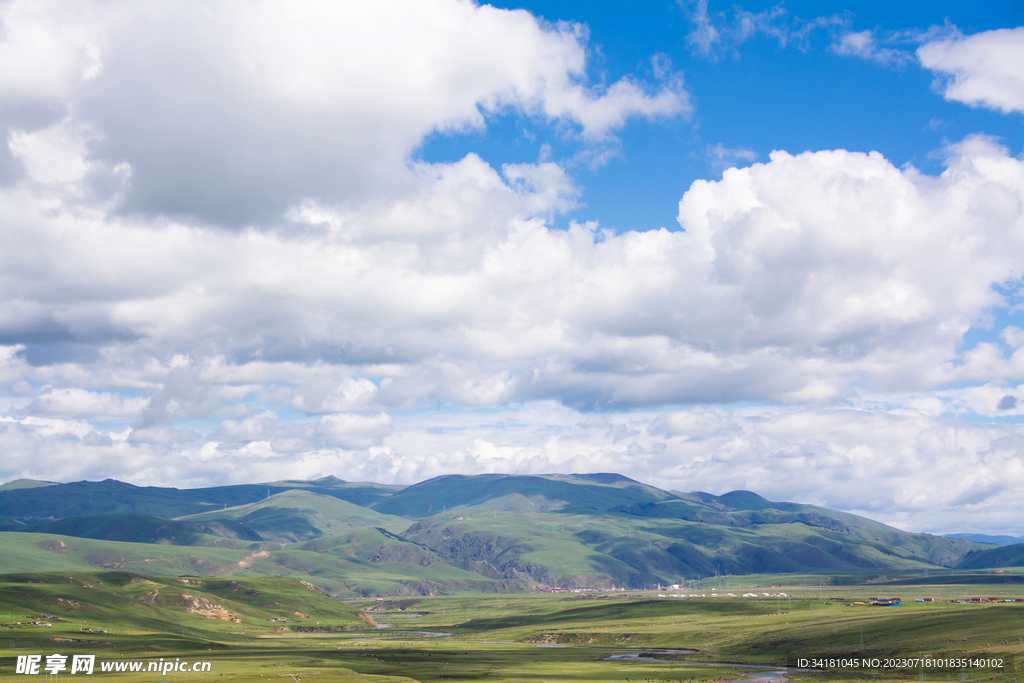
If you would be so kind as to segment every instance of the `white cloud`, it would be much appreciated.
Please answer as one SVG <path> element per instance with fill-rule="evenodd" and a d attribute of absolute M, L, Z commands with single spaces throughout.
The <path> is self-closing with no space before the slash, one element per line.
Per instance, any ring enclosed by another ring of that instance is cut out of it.
<path fill-rule="evenodd" d="M 122 398 L 111 392 L 96 392 L 74 387 L 56 388 L 45 386 L 37 393 L 27 410 L 36 415 L 63 417 L 98 417 L 137 416 L 149 405 L 150 399 L 142 397 L 132 397 Z"/>
<path fill-rule="evenodd" d="M 965 331 L 988 318 L 1024 274 L 1024 164 L 990 139 L 976 135 L 948 148 L 945 172 L 933 178 L 878 155 L 839 150 L 773 155 L 760 164 L 750 149 L 715 146 L 712 161 L 751 164 L 689 187 L 678 204 L 680 229 L 612 233 L 595 222 L 554 229 L 552 217 L 575 206 L 582 192 L 562 166 L 547 159 L 497 168 L 473 153 L 451 164 L 414 161 L 415 150 L 429 134 L 485 126 L 490 116 L 510 111 L 551 122 L 593 161 L 608 156 L 610 136 L 631 117 L 683 115 L 690 110 L 683 82 L 660 61 L 656 90 L 625 77 L 609 84 L 587 85 L 585 30 L 573 25 L 547 26 L 525 12 L 440 0 L 385 4 L 96 4 L 10 3 L 0 9 L 4 34 L 0 72 L 5 105 L 15 103 L 3 139 L 22 168 L 0 191 L 5 257 L 0 275 L 0 379 L 5 476 L 68 480 L 114 476 L 138 483 L 196 485 L 334 473 L 344 477 L 406 482 L 446 471 L 617 470 L 676 487 L 737 488 L 894 515 L 893 520 L 939 528 L 922 507 L 921 472 L 939 472 L 950 484 L 936 505 L 1002 525 L 1015 484 L 1011 452 L 1021 437 L 1015 425 L 961 426 L 949 414 L 1015 415 L 1020 406 L 998 408 L 1024 375 L 1019 329 L 994 330 L 1003 340 L 959 350 Z M 760 31 L 788 45 L 826 23 L 797 21 L 774 9 L 760 16 L 738 11 L 730 45 Z M 714 410 L 589 418 L 578 412 L 744 401 L 795 405 L 762 415 Z M 871 494 L 900 499 L 893 513 L 872 497 L 814 494 L 844 481 L 869 482 L 874 467 L 907 486 Z M 982 511 L 950 463 L 965 456 L 991 513 Z M 895 398 L 903 405 L 843 412 L 834 406 Z M 445 423 L 444 412 L 480 408 L 472 426 Z M 910 455 L 894 465 L 881 435 Z M 706 44 L 717 45 L 717 18 L 710 16 Z M 416 423 L 434 406 L 435 425 Z M 949 385 L 984 385 L 951 393 Z"/>
<path fill-rule="evenodd" d="M 832 47 L 833 51 L 840 55 L 856 57 L 886 65 L 897 65 L 905 63 L 911 58 L 909 53 L 897 49 L 880 46 L 873 31 L 868 30 L 858 32 L 848 31 L 838 36 Z"/>
<path fill-rule="evenodd" d="M 1024 61 L 1024 26 L 982 32 L 967 36 L 956 33 L 952 36 L 926 43 L 916 50 L 922 66 L 940 75 L 937 83 L 946 99 L 996 110 L 1004 113 L 1024 112 L 1024 71 L 1019 67 Z"/>
<path fill-rule="evenodd" d="M 208 6 L 159 1 L 145 4 L 79 3 L 72 12 L 59 2 L 12 2 L 3 6 L 0 87 L 9 106 L 21 111 L 51 111 L 54 100 L 73 117 L 63 127 L 91 131 L 87 157 L 94 165 L 132 175 L 129 184 L 93 177 L 90 184 L 125 190 L 124 210 L 179 216 L 237 226 L 272 223 L 289 207 L 309 198 L 338 204 L 376 192 L 384 202 L 409 184 L 407 157 L 431 132 L 483 128 L 486 116 L 513 110 L 564 124 L 590 144 L 602 144 L 630 117 L 676 116 L 691 111 L 680 75 L 669 75 L 653 91 L 629 76 L 607 84 L 587 85 L 586 30 L 573 24 L 545 25 L 526 11 L 508 11 L 455 0 L 368 2 L 252 3 L 228 0 Z M 7 136 L 23 156 L 34 141 L 38 161 L 55 133 L 39 134 L 57 123 L 46 114 L 20 115 L 8 123 Z M 80 161 L 62 168 L 82 171 Z"/>
<path fill-rule="evenodd" d="M 725 168 L 734 167 L 744 163 L 748 164 L 757 160 L 758 156 L 756 152 L 751 149 L 745 148 L 731 148 L 725 147 L 722 143 L 718 143 L 714 146 L 709 148 L 707 154 L 713 168 L 720 170 L 724 170 Z"/>
<path fill-rule="evenodd" d="M 683 232 L 656 231 L 609 234 L 592 224 L 554 231 L 534 216 L 572 193 L 558 167 L 530 169 L 532 185 L 523 189 L 472 155 L 455 164 L 424 167 L 416 187 L 399 202 L 354 204 L 341 211 L 311 205 L 274 231 L 229 232 L 180 224 L 136 222 L 105 212 L 56 211 L 25 186 L 6 191 L 1 209 L 11 253 L 32 255 L 7 264 L 5 291 L 14 292 L 0 314 L 8 335 L 34 340 L 13 360 L 62 348 L 95 356 L 69 366 L 17 364 L 16 377 L 32 377 L 56 388 L 100 382 L 144 387 L 151 400 L 143 422 L 220 414 L 248 391 L 293 392 L 286 400 L 301 411 L 370 410 L 421 406 L 433 396 L 471 405 L 554 398 L 571 405 L 601 407 L 740 400 L 810 402 L 842 398 L 855 381 L 896 390 L 1019 376 L 1020 361 L 981 349 L 958 354 L 962 333 L 1003 300 L 992 285 L 1021 278 L 1024 165 L 984 137 L 950 147 L 947 172 L 937 178 L 893 166 L 880 155 L 840 151 L 772 155 L 769 162 L 726 171 L 719 182 L 697 181 L 679 204 Z M 310 363 L 331 369 L 318 379 Z"/>
<path fill-rule="evenodd" d="M 31 133 L 19 131 L 11 131 L 8 136 L 8 145 L 13 155 L 25 164 L 28 175 L 32 180 L 44 184 L 66 185 L 80 183 L 89 169 L 89 165 L 86 159 L 89 136 L 83 126 L 77 125 L 67 119 L 48 128 Z"/>
<path fill-rule="evenodd" d="M 734 7 L 732 20 L 723 12 L 709 13 L 707 0 L 696 0 L 696 2 L 679 2 L 686 10 L 692 27 L 685 37 L 692 53 L 713 60 L 719 59 L 730 51 L 735 52 L 744 42 L 759 34 L 775 39 L 781 49 L 793 44 L 803 47 L 813 33 L 819 30 L 833 31 L 847 23 L 847 18 L 843 15 L 823 16 L 808 20 L 790 14 L 781 4 L 761 12 L 750 12 L 739 6 Z"/>
<path fill-rule="evenodd" d="M 316 435 L 321 438 L 336 443 L 342 448 L 349 450 L 364 450 L 381 444 L 383 438 L 391 432 L 392 426 L 392 417 L 385 413 L 374 415 L 366 415 L 351 413 L 340 413 L 322 416 L 316 430 Z"/>
<path fill-rule="evenodd" d="M 278 416 L 272 411 L 264 411 L 256 415 L 242 420 L 223 420 L 216 432 L 211 436 L 215 439 L 250 442 L 263 439 L 275 433 L 278 422 Z"/>
<path fill-rule="evenodd" d="M 67 98 L 86 82 L 95 78 L 103 70 L 97 42 L 103 42 L 103 29 L 97 22 L 91 7 L 84 3 L 64 7 L 62 21 L 53 22 L 56 5 L 36 2 L 9 2 L 0 7 L 0 22 L 6 29 L 0 45 L 0 91 L 13 98 Z"/>

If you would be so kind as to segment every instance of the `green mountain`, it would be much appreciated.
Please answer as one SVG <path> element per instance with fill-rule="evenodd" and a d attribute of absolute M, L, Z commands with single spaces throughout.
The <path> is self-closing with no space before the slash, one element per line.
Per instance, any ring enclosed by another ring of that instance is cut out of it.
<path fill-rule="evenodd" d="M 188 521 L 173 521 L 147 515 L 129 514 L 109 514 L 105 515 L 85 515 L 34 524 L 18 530 L 33 533 L 54 534 L 86 538 L 137 543 L 157 543 L 171 545 L 216 545 L 225 538 L 231 538 L 249 541 L 262 540 L 258 534 L 247 529 L 238 529 L 222 524 L 203 525 Z"/>
<path fill-rule="evenodd" d="M 242 485 L 180 490 L 160 487 L 140 487 L 110 479 L 99 482 L 84 481 L 50 486 L 0 490 L 0 515 L 16 518 L 28 518 L 38 521 L 49 518 L 58 519 L 72 516 L 122 513 L 145 514 L 168 519 L 258 502 L 272 495 L 293 490 L 304 490 L 349 501 L 359 505 L 368 505 L 388 496 L 403 487 L 361 482 L 345 482 L 333 476 L 313 481 L 285 481 L 262 484 Z"/>
<path fill-rule="evenodd" d="M 353 532 L 342 537 L 322 537 L 303 544 L 255 543 L 242 547 L 212 546 L 180 546 L 112 541 L 37 533 L 0 532 L 0 574 L 40 571 L 124 571 L 166 576 L 231 577 L 289 576 L 305 580 L 335 597 L 354 597 L 380 595 L 427 595 L 457 592 L 502 592 L 527 590 L 528 584 L 491 578 L 452 566 L 436 553 L 385 531 L 371 528 Z"/>
<path fill-rule="evenodd" d="M 27 479 L 17 479 L 0 485 L 0 491 L 24 489 L 37 488 L 56 485 L 58 482 L 52 482 Z"/>
<path fill-rule="evenodd" d="M 855 573 L 951 567 L 963 562 L 995 562 L 982 552 L 991 547 L 957 539 L 904 532 L 858 516 L 809 505 L 769 501 L 747 490 L 722 494 L 666 492 L 616 474 L 589 475 L 446 475 L 408 487 L 346 482 L 330 477 L 310 482 L 288 482 L 188 490 L 133 486 L 110 480 L 1 491 L 2 521 L 0 571 L 103 568 L 167 575 L 301 575 L 333 595 L 426 594 L 466 591 L 518 591 L 539 586 L 634 588 L 685 581 L 700 577 L 761 573 Z M 135 512 L 147 508 L 172 512 L 167 517 Z M 124 511 L 91 514 L 95 507 Z"/>
<path fill-rule="evenodd" d="M 244 529 L 254 535 L 254 539 L 288 543 L 344 533 L 356 529 L 375 527 L 402 530 L 408 526 L 408 520 L 379 512 L 341 499 L 300 489 L 279 493 L 258 502 L 227 509 L 186 516 L 179 519 L 206 525 L 213 525 L 217 528 L 233 528 Z"/>
<path fill-rule="evenodd" d="M 471 476 L 461 475 L 444 475 L 405 488 L 373 504 L 374 509 L 391 514 L 414 518 L 422 518 L 440 511 L 463 509 L 482 505 L 493 509 L 544 512 L 553 510 L 602 511 L 618 506 L 674 499 L 675 495 L 616 474 L 536 475 L 525 476 L 515 475 L 488 474 Z"/>
<path fill-rule="evenodd" d="M 0 531 L 21 531 L 26 529 L 28 525 L 24 522 L 19 520 L 4 516 L 0 516 Z"/>
<path fill-rule="evenodd" d="M 1024 536 L 1020 537 L 1016 537 L 1005 535 L 994 535 L 967 533 L 957 533 L 955 534 L 944 534 L 943 536 L 947 538 L 962 539 L 969 540 L 978 543 L 1006 546 L 1024 542 Z"/>
<path fill-rule="evenodd" d="M 1024 542 L 1000 547 L 971 551 L 955 566 L 959 569 L 980 569 L 1024 566 Z"/>

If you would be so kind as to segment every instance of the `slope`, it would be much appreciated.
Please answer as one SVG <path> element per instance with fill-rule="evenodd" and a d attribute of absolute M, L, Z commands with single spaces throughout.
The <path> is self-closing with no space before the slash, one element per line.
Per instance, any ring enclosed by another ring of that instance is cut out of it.
<path fill-rule="evenodd" d="M 52 482 L 28 479 L 16 479 L 0 485 L 0 491 L 1 491 L 36 488 L 51 486 L 57 484 L 57 482 Z"/>
<path fill-rule="evenodd" d="M 654 502 L 675 498 L 672 494 L 617 474 L 563 475 L 515 475 L 488 474 L 484 475 L 444 475 L 404 488 L 372 506 L 380 512 L 412 518 L 422 518 L 439 511 L 461 509 L 481 505 L 500 510 L 549 511 L 553 510 L 578 511 L 602 511 L 617 506 Z"/>
<path fill-rule="evenodd" d="M 31 521 L 40 521 L 88 514 L 93 515 L 122 513 L 147 514 L 168 519 L 257 502 L 277 493 L 298 489 L 364 504 L 381 500 L 403 487 L 361 482 L 345 482 L 333 476 L 313 481 L 286 481 L 269 484 L 254 484 L 178 490 L 164 487 L 140 487 L 110 479 L 99 482 L 85 481 L 41 487 L 0 490 L 0 515 Z"/>
<path fill-rule="evenodd" d="M 798 524 L 844 534 L 854 543 L 868 542 L 893 547 L 897 555 L 913 556 L 927 562 L 944 566 L 952 566 L 977 545 L 965 540 L 905 532 L 872 520 L 851 514 L 810 505 L 769 501 L 749 491 L 735 491 L 719 497 L 704 493 L 678 494 L 681 499 L 614 507 L 610 510 L 638 517 L 678 520 L 682 522 L 694 522 L 723 527 L 760 528 L 770 525 Z"/>
<path fill-rule="evenodd" d="M 559 587 L 616 587 L 639 588 L 716 575 L 803 572 L 856 572 L 937 567 L 935 563 L 906 549 L 799 522 L 757 525 L 727 526 L 660 518 L 642 518 L 620 513 L 571 514 L 561 511 L 549 513 L 503 512 L 480 506 L 431 516 L 415 523 L 404 533 L 405 537 L 432 549 L 455 565 L 497 578 L 522 579 Z"/>
<path fill-rule="evenodd" d="M 428 549 L 383 530 L 370 528 L 339 537 L 322 537 L 306 544 L 255 543 L 243 548 L 180 546 L 120 542 L 44 534 L 0 532 L 0 574 L 34 571 L 125 571 L 167 576 L 241 577 L 289 575 L 302 578 L 333 596 L 352 597 L 375 595 L 428 595 L 455 592 L 505 592 L 528 588 L 524 583 L 497 580 L 454 567 Z"/>
<path fill-rule="evenodd" d="M 956 566 L 957 569 L 980 569 L 1024 566 L 1024 543 L 1017 544 L 969 552 Z"/>
<path fill-rule="evenodd" d="M 380 513 L 344 500 L 303 490 L 291 490 L 276 494 L 257 502 L 232 508 L 183 517 L 183 521 L 226 528 L 234 526 L 249 530 L 258 535 L 257 539 L 285 543 L 307 540 L 326 535 L 336 535 L 356 529 L 378 527 L 390 530 L 402 530 L 408 526 L 408 520 Z"/>
<path fill-rule="evenodd" d="M 203 525 L 192 522 L 173 521 L 147 515 L 129 514 L 110 514 L 106 515 L 89 515 L 70 517 L 59 520 L 34 524 L 19 530 L 29 533 L 47 533 L 86 538 L 139 543 L 160 543 L 172 545 L 223 545 L 224 539 L 234 539 L 248 542 L 262 540 L 259 535 L 243 526 L 218 524 Z"/>
<path fill-rule="evenodd" d="M 206 640 L 228 634 L 242 624 L 270 629 L 269 624 L 281 624 L 280 629 L 301 629 L 308 624 L 319 621 L 331 630 L 362 628 L 373 621 L 356 610 L 327 596 L 302 580 L 287 578 L 207 579 L 199 577 L 171 578 L 122 572 L 85 572 L 68 576 L 67 572 L 52 573 L 13 574 L 0 576 L 0 602 L 5 612 L 52 615 L 53 631 L 70 630 L 76 638 L 63 642 L 76 642 L 115 630 L 120 633 L 133 630 L 162 635 L 187 631 L 191 637 Z M 87 622 L 88 628 L 77 628 Z"/>

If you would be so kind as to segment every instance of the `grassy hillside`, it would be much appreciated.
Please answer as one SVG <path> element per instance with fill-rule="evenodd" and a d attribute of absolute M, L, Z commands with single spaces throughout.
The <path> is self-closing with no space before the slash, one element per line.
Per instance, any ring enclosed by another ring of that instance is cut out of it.
<path fill-rule="evenodd" d="M 404 535 L 437 551 L 454 564 L 492 576 L 526 578 L 539 583 L 568 587 L 612 587 L 642 588 L 654 584 L 666 584 L 713 575 L 735 575 L 772 572 L 843 572 L 885 569 L 938 568 L 933 562 L 908 550 L 801 523 L 755 525 L 733 527 L 658 518 L 641 518 L 615 513 L 580 515 L 564 513 L 497 512 L 480 507 L 432 516 L 413 524 Z"/>
<path fill-rule="evenodd" d="M 18 530 L 30 533 L 42 533 L 136 543 L 161 543 L 171 545 L 207 545 L 232 547 L 239 544 L 225 544 L 223 539 L 235 539 L 249 542 L 263 540 L 258 534 L 238 524 L 219 524 L 215 522 L 208 525 L 187 521 L 175 521 L 147 515 L 129 514 L 111 514 L 107 515 L 87 515 L 34 524 Z"/>
<path fill-rule="evenodd" d="M 772 525 L 800 524 L 826 531 L 840 532 L 851 538 L 851 542 L 861 545 L 865 542 L 895 547 L 897 555 L 917 557 L 932 564 L 952 566 L 972 550 L 978 549 L 977 545 L 969 541 L 922 534 L 908 533 L 859 516 L 809 505 L 772 502 L 746 491 L 736 491 L 718 497 L 703 493 L 679 494 L 685 499 L 621 506 L 611 510 L 635 516 L 696 522 L 717 526 L 757 529 Z"/>
<path fill-rule="evenodd" d="M 125 513 L 150 515 L 168 519 L 254 503 L 275 494 L 293 490 L 305 490 L 365 505 L 379 500 L 402 488 L 372 483 L 350 483 L 331 476 L 314 481 L 287 481 L 264 484 L 241 485 L 182 490 L 162 487 L 139 487 L 110 479 L 99 482 L 78 482 L 41 487 L 0 490 L 0 515 L 17 518 L 58 519 L 72 516 Z"/>
<path fill-rule="evenodd" d="M 0 532 L 0 573 L 16 573 L 30 571 L 85 571 L 101 569 L 136 572 L 166 576 L 291 576 L 303 578 L 332 595 L 345 596 L 424 594 L 441 594 L 462 591 L 502 592 L 526 589 L 526 584 L 494 579 L 449 565 L 444 559 L 412 542 L 402 540 L 385 530 L 370 528 L 339 537 L 322 537 L 306 543 L 254 543 L 242 548 L 225 547 L 177 546 L 109 541 L 47 534 Z"/>
<path fill-rule="evenodd" d="M 1024 542 L 1024 536 L 1020 537 L 1016 537 L 1004 535 L 995 535 L 964 533 L 958 533 L 954 534 L 944 534 L 944 538 L 962 539 L 984 544 L 1001 545 L 1011 545 Z"/>
<path fill-rule="evenodd" d="M 0 516 L 0 531 L 24 531 L 29 526 L 22 521 L 11 518 L 10 517 Z"/>
<path fill-rule="evenodd" d="M 258 535 L 256 539 L 287 543 L 306 540 L 327 535 L 336 535 L 361 528 L 376 527 L 399 531 L 407 527 L 409 523 L 406 519 L 385 514 L 328 495 L 324 495 L 305 490 L 291 490 L 276 494 L 257 502 L 241 506 L 183 517 L 182 520 L 203 525 L 216 525 L 220 528 L 244 528 Z"/>
<path fill-rule="evenodd" d="M 17 479 L 0 485 L 0 491 L 36 488 L 51 486 L 57 484 L 57 482 L 52 482 L 27 479 Z"/>
<path fill-rule="evenodd" d="M 1008 567 L 1024 567 L 1024 543 L 1016 544 L 970 552 L 957 566 L 958 569 L 978 569 Z"/>
<path fill-rule="evenodd" d="M 535 586 L 643 588 L 712 576 L 794 572 L 834 573 L 938 568 L 955 565 L 971 552 L 990 548 L 962 540 L 907 533 L 865 518 L 809 505 L 769 501 L 747 490 L 722 494 L 666 492 L 615 474 L 521 476 L 517 475 L 443 476 L 406 488 L 346 482 L 330 477 L 312 481 L 189 490 L 137 487 L 110 481 L 0 492 L 0 502 L 58 516 L 75 511 L 64 518 L 24 525 L 24 519 L 1 518 L 2 529 L 33 535 L 49 534 L 72 550 L 55 550 L 53 543 L 7 545 L 9 571 L 37 568 L 64 569 L 105 568 L 164 574 L 274 575 L 300 571 L 333 594 L 352 595 L 528 590 Z M 136 512 L 81 514 L 87 507 L 135 507 L 142 500 L 155 509 L 190 511 L 174 520 Z M 30 495 L 67 492 L 67 498 L 46 504 Z M 42 566 L 25 562 L 43 548 Z M 214 505 L 213 500 L 244 500 L 238 505 Z M 342 495 L 370 501 L 371 506 L 355 504 Z M 106 542 L 82 545 L 68 537 Z M 153 545 L 176 546 L 183 550 L 153 549 Z"/>
<path fill-rule="evenodd" d="M 371 621 L 356 610 L 325 595 L 310 584 L 297 579 L 281 578 L 210 579 L 199 577 L 166 577 L 119 572 L 88 572 L 69 575 L 61 573 L 8 574 L 0 577 L 0 610 L 16 615 L 52 615 L 57 618 L 48 635 L 64 631 L 74 635 L 63 642 L 110 640 L 112 634 L 138 633 L 149 634 L 151 648 L 161 641 L 215 641 L 246 625 L 272 632 L 278 629 L 300 628 L 319 624 L 341 630 L 366 627 Z"/>
<path fill-rule="evenodd" d="M 444 475 L 405 488 L 374 504 L 374 508 L 381 512 L 413 518 L 421 518 L 446 510 L 455 510 L 478 506 L 502 510 L 518 510 L 542 512 L 559 509 L 577 511 L 593 510 L 602 511 L 618 506 L 659 501 L 674 498 L 672 494 L 616 474 L 570 475 L 541 475 L 525 476 L 492 474 L 494 475 Z"/>

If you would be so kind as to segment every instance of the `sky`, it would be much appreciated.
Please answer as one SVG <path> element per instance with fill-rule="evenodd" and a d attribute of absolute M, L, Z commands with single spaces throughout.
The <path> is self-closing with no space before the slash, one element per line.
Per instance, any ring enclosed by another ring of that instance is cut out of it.
<path fill-rule="evenodd" d="M 454 0 L 346 2 L 57 2 L 12 0 L 0 4 L 0 475 L 64 482 L 113 478 L 139 485 L 193 487 L 321 477 L 408 484 L 443 474 L 617 472 L 668 490 L 724 493 L 736 489 L 853 512 L 911 531 L 1024 534 L 1024 74 L 1024 10 L 1019 2 L 539 2 L 486 5 Z"/>

